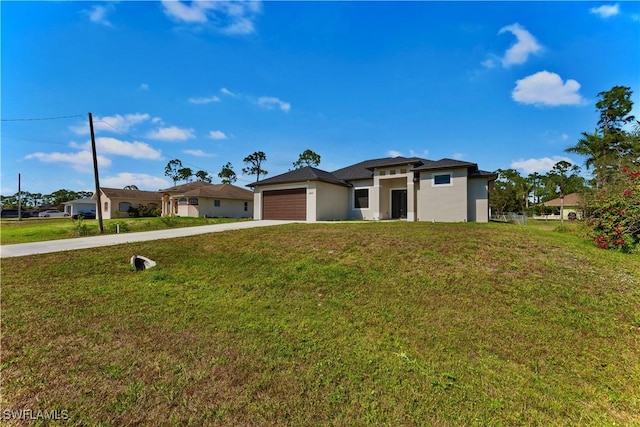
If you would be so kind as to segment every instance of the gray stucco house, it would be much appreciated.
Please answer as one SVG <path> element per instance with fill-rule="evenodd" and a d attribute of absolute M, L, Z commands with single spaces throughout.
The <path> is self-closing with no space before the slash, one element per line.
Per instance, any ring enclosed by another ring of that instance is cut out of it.
<path fill-rule="evenodd" d="M 489 192 L 491 183 L 497 178 L 497 174 L 478 169 L 478 164 L 446 158 L 436 161 L 419 158 L 394 157 L 368 160 L 331 172 L 312 167 L 305 167 L 250 184 L 254 191 L 254 219 L 280 219 L 301 220 L 311 222 L 325 220 L 363 219 L 369 220 L 404 219 L 412 221 L 461 222 L 468 221 L 489 222 Z"/>

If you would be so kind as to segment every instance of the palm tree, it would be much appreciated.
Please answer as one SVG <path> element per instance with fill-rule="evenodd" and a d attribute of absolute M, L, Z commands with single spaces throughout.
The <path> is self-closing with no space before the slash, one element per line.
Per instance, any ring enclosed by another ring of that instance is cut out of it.
<path fill-rule="evenodd" d="M 603 188 L 608 180 L 609 170 L 612 164 L 612 153 L 606 140 L 599 133 L 597 129 L 591 134 L 583 131 L 582 137 L 575 146 L 565 149 L 565 152 L 578 154 L 586 157 L 585 166 L 589 169 L 593 169 L 597 188 Z"/>

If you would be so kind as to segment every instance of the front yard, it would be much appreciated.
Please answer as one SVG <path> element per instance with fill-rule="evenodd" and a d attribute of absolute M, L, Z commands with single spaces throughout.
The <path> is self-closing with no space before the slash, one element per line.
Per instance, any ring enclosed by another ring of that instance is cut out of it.
<path fill-rule="evenodd" d="M 578 425 L 585 426 L 640 425 L 640 257 L 599 250 L 578 236 L 504 224 L 442 224 L 391 222 L 387 223 L 296 224 L 94 249 L 89 252 L 51 254 L 2 260 L 2 344 L 1 349 L 2 409 L 67 412 L 66 425 L 480 425 Z M 156 259 L 158 267 L 134 273 L 127 262 L 133 253 Z"/>

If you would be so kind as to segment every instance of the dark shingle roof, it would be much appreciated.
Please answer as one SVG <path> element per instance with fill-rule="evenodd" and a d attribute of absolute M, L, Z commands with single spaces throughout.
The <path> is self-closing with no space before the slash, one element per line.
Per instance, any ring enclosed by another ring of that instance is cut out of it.
<path fill-rule="evenodd" d="M 444 158 L 437 161 L 426 160 L 423 165 L 418 166 L 413 169 L 415 171 L 431 170 L 435 169 L 454 168 L 460 168 L 464 167 L 477 169 L 477 164 L 469 162 L 463 161 L 448 158 Z"/>
<path fill-rule="evenodd" d="M 336 177 L 345 181 L 364 179 L 369 179 L 373 177 L 373 168 L 382 167 L 407 164 L 420 165 L 426 160 L 415 157 L 410 158 L 400 157 L 394 157 L 392 158 L 383 158 L 364 161 L 335 171 L 332 174 Z"/>
<path fill-rule="evenodd" d="M 348 185 L 345 181 L 338 178 L 333 174 L 310 166 L 309 166 L 294 170 L 250 184 L 248 186 L 252 187 L 256 185 L 266 185 L 288 183 L 306 181 L 321 181 L 337 185 L 348 186 Z"/>
<path fill-rule="evenodd" d="M 471 178 L 490 178 L 490 181 L 497 179 L 498 175 L 497 173 L 482 170 L 476 169 L 476 170 L 469 173 L 468 177 Z"/>
<path fill-rule="evenodd" d="M 348 181 L 371 179 L 375 168 L 405 165 L 413 165 L 413 171 L 421 171 L 451 168 L 467 168 L 469 172 L 469 177 L 474 178 L 486 177 L 496 179 L 496 175 L 490 172 L 480 171 L 475 163 L 446 158 L 436 161 L 413 157 L 388 157 L 368 160 L 340 169 L 330 173 L 313 167 L 307 167 L 295 170 L 250 184 L 248 186 L 279 184 L 308 181 L 322 181 L 334 184 L 349 186 Z"/>

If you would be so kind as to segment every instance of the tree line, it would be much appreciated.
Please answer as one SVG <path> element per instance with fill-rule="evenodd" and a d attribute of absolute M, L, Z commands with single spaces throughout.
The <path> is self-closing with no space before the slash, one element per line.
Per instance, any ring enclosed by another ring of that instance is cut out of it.
<path fill-rule="evenodd" d="M 598 93 L 599 100 L 596 104 L 596 109 L 600 114 L 595 130 L 591 132 L 584 132 L 576 144 L 565 149 L 567 153 L 578 154 L 587 157 L 583 165 L 592 172 L 593 177 L 590 181 L 581 176 L 581 168 L 566 161 L 557 162 L 547 174 L 533 173 L 523 177 L 516 169 L 497 169 L 498 179 L 494 182 L 490 195 L 490 204 L 494 212 L 510 212 L 523 213 L 544 210 L 540 203 L 572 193 L 579 193 L 589 197 L 600 190 L 604 191 L 624 179 L 622 169 L 637 167 L 640 160 L 640 123 L 630 114 L 633 104 L 631 100 L 631 88 L 622 86 L 614 86 L 611 90 Z M 634 123 L 633 129 L 626 129 Z"/>
<path fill-rule="evenodd" d="M 194 178 L 198 181 L 202 181 L 210 183 L 213 181 L 213 177 L 207 172 L 203 170 L 199 170 L 195 172 L 190 168 L 184 166 L 181 160 L 177 159 L 172 159 L 167 164 L 164 171 L 166 176 L 172 180 L 175 186 L 180 181 L 191 182 Z M 263 164 L 267 161 L 267 155 L 262 151 L 256 151 L 242 159 L 245 165 L 242 169 L 242 173 L 247 175 L 256 177 L 256 182 L 259 181 L 261 176 L 266 176 L 269 172 L 263 168 Z M 320 164 L 321 156 L 308 148 L 299 155 L 298 161 L 293 163 L 294 169 L 310 166 L 316 167 Z M 227 162 L 217 174 L 223 184 L 234 184 L 237 180 L 237 175 L 231 163 Z"/>

